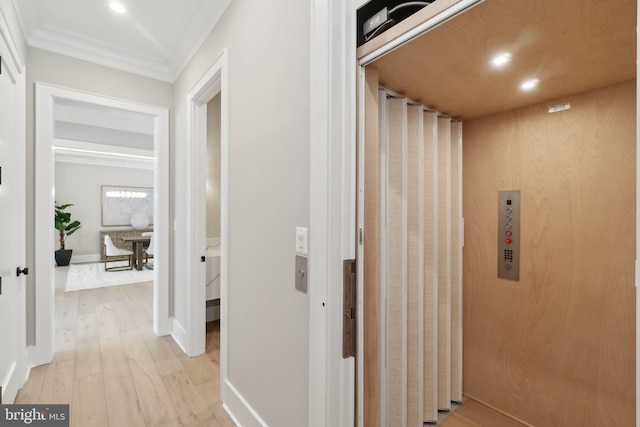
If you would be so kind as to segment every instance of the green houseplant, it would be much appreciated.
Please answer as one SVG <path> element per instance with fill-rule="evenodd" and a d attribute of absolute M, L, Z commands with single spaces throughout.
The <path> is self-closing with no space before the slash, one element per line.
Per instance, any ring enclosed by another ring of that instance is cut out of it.
<path fill-rule="evenodd" d="M 64 266 L 69 265 L 72 253 L 72 249 L 65 249 L 65 243 L 66 237 L 72 234 L 80 228 L 81 226 L 79 221 L 71 219 L 71 214 L 65 210 L 74 204 L 68 204 L 60 205 L 55 201 L 55 229 L 58 230 L 59 234 L 60 249 L 55 251 L 55 258 L 58 266 Z"/>

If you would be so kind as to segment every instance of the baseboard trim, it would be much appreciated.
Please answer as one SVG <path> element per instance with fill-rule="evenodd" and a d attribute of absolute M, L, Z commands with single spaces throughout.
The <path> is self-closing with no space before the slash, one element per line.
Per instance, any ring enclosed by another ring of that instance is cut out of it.
<path fill-rule="evenodd" d="M 73 255 L 71 264 L 88 263 L 99 262 L 101 261 L 100 254 L 87 254 L 85 255 Z"/>
<path fill-rule="evenodd" d="M 224 381 L 223 400 L 223 407 L 229 415 L 236 426 L 241 427 L 268 427 L 267 423 L 265 422 L 231 383 L 228 379 Z"/>
<path fill-rule="evenodd" d="M 466 398 L 475 402 L 513 421 L 522 425 L 522 427 L 535 427 L 535 426 L 524 421 L 496 407 L 483 401 L 483 400 L 477 398 L 467 393 L 462 393 Z"/>
<path fill-rule="evenodd" d="M 31 345 L 27 346 L 27 364 L 29 368 L 29 370 L 33 367 L 37 366 L 36 361 L 37 363 L 37 350 L 35 346 L 34 345 Z"/>
<path fill-rule="evenodd" d="M 13 404 L 18 390 L 18 381 L 16 369 L 17 366 L 15 361 L 11 366 L 6 376 L 2 380 L 0 384 L 2 392 L 1 401 L 5 404 Z"/>
<path fill-rule="evenodd" d="M 187 339 L 187 334 L 185 329 L 176 319 L 175 317 L 170 318 L 171 325 L 171 329 L 170 334 L 178 345 L 182 350 L 186 354 L 188 354 L 186 350 L 187 346 L 186 347 Z"/>

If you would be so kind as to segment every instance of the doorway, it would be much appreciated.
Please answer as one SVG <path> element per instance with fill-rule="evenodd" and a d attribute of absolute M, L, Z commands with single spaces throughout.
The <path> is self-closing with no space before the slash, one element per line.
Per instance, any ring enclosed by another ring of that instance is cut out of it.
<path fill-rule="evenodd" d="M 227 255 L 228 251 L 228 169 L 229 137 L 228 53 L 225 48 L 188 94 L 187 119 L 189 139 L 187 143 L 191 173 L 188 192 L 190 211 L 188 239 L 186 243 L 188 264 L 187 273 L 189 314 L 186 340 L 187 346 L 186 351 L 189 356 L 194 356 L 204 353 L 206 345 L 206 285 L 207 221 L 207 197 L 206 192 L 207 170 L 207 105 L 215 98 L 219 96 L 220 102 L 219 130 L 220 134 L 220 151 L 219 238 L 220 328 L 220 368 L 221 398 L 225 403 L 227 370 L 227 307 L 228 271 Z"/>
<path fill-rule="evenodd" d="M 500 407 L 503 412 L 533 424 L 545 424 L 544 416 L 565 417 L 564 424 L 582 424 L 573 413 L 587 412 L 584 407 L 609 407 L 613 392 L 600 380 L 589 404 L 584 406 L 580 411 L 569 411 L 568 406 L 579 405 L 573 390 L 583 390 L 589 374 L 603 373 L 590 368 L 579 382 L 566 375 L 574 366 L 553 368 L 544 362 L 545 372 L 535 372 L 531 361 L 543 357 L 534 341 L 546 333 L 563 337 L 553 346 L 553 362 L 573 360 L 573 348 L 586 349 L 592 347 L 597 351 L 581 351 L 588 354 L 582 366 L 587 366 L 591 354 L 611 348 L 625 385 L 616 381 L 616 389 L 626 391 L 617 396 L 616 404 L 625 409 L 616 413 L 628 424 L 634 407 L 631 402 L 633 370 L 630 366 L 635 354 L 630 345 L 634 312 L 631 309 L 634 248 L 628 235 L 633 232 L 630 219 L 635 223 L 629 159 L 633 159 L 630 136 L 635 130 L 636 120 L 629 120 L 635 81 L 635 2 L 617 3 L 606 16 L 617 16 L 606 21 L 598 35 L 592 33 L 594 26 L 585 23 L 588 17 L 603 16 L 600 2 L 580 2 L 581 14 L 576 15 L 577 5 L 540 2 L 535 5 L 536 13 L 545 13 L 545 19 L 535 21 L 555 28 L 566 28 L 560 41 L 573 47 L 556 54 L 567 65 L 575 66 L 583 61 L 603 63 L 581 75 L 590 85 L 567 89 L 575 74 L 562 77 L 544 37 L 535 37 L 535 41 L 524 37 L 527 34 L 548 35 L 550 32 L 535 27 L 530 9 L 510 10 L 504 1 L 484 2 L 418 38 L 418 31 L 406 30 L 409 38 L 359 51 L 361 70 L 360 88 L 365 97 L 375 93 L 380 85 L 465 121 L 465 397 Z M 594 146 L 603 151 L 598 155 L 598 168 L 614 155 L 626 160 L 627 175 L 612 186 L 626 193 L 618 199 L 628 201 L 624 207 L 615 205 L 628 214 L 622 266 L 600 281 L 597 276 L 610 267 L 596 269 L 595 262 L 583 264 L 588 258 L 580 253 L 588 246 L 586 239 L 600 242 L 588 250 L 589 255 L 613 265 L 622 257 L 612 250 L 599 257 L 594 256 L 600 247 L 622 247 L 586 221 L 608 223 L 608 205 L 596 197 L 589 197 L 589 207 L 584 207 L 574 198 L 607 183 L 607 179 L 588 180 L 597 174 L 619 177 L 620 162 L 605 173 L 578 160 L 590 157 L 588 150 Z M 521 279 L 515 284 L 497 278 L 496 267 L 506 266 L 508 251 L 496 259 L 496 234 L 501 242 L 511 243 L 510 230 L 497 234 L 498 190 L 523 189 L 527 211 L 526 237 L 522 239 L 524 260 Z M 493 46 L 496 40 L 513 47 L 513 67 L 497 70 L 490 63 L 491 55 L 484 55 L 471 65 L 465 59 L 482 50 L 471 47 L 462 38 Z M 585 36 L 580 45 L 606 45 L 606 35 L 619 28 L 616 48 L 625 48 L 615 56 L 624 66 L 615 66 L 615 71 L 623 73 L 612 80 L 614 72 L 599 73 L 609 62 L 604 60 L 609 52 L 592 50 L 582 57 L 571 38 Z M 524 396 L 535 388 L 556 391 L 567 399 L 555 398 L 539 412 L 531 409 L 534 399 L 545 399 L 544 393 L 531 393 L 520 405 L 501 400 L 499 406 L 487 397 L 492 389 L 515 387 L 510 393 Z M 500 382 L 518 359 L 518 353 L 507 356 L 482 351 L 483 345 L 493 349 L 513 348 L 518 345 L 528 350 L 521 356 L 519 368 L 526 366 L 529 386 L 520 390 L 511 378 Z M 562 195 L 548 191 L 533 169 L 545 170 L 547 178 L 571 171 L 571 190 Z M 574 204 L 564 219 L 576 233 L 568 234 L 569 226 L 557 233 L 550 226 L 554 221 L 544 220 L 549 205 L 554 207 L 554 212 L 564 212 L 563 203 L 569 200 Z M 615 331 L 623 330 L 626 335 L 620 342 L 593 342 L 598 337 L 617 338 L 610 332 L 599 332 L 603 325 L 612 325 L 617 313 L 625 312 Z M 594 314 L 583 308 L 591 299 L 598 302 L 598 315 L 605 313 L 607 322 L 594 321 L 598 328 L 586 328 L 578 320 L 583 316 L 592 321 Z M 370 117 L 365 108 L 359 111 L 363 141 L 377 137 L 377 127 L 362 126 Z M 544 318 L 539 324 L 556 316 L 551 327 L 522 333 L 516 329 Z M 482 390 L 476 378 L 491 373 L 491 363 L 476 363 L 482 354 L 484 361 L 499 360 L 497 375 L 484 382 Z M 529 85 L 517 86 L 528 77 L 523 71 L 535 73 L 541 90 L 526 92 Z M 588 114 L 604 117 L 598 129 L 590 129 L 587 136 L 572 134 L 597 121 Z M 574 148 L 571 144 L 581 141 L 580 149 L 563 158 L 558 166 L 554 150 L 562 145 L 563 155 Z M 482 333 L 491 329 L 486 321 L 499 313 L 507 313 L 493 324 L 501 326 L 498 334 Z M 539 386 L 557 379 L 547 375 L 546 372 L 563 372 L 568 381 L 562 384 Z M 620 300 L 609 306 L 600 302 L 603 295 L 620 294 Z M 380 417 L 380 400 L 372 399 L 370 417 Z M 579 283 L 580 295 L 555 297 Z M 525 166 L 515 163 L 512 156 L 505 163 L 499 154 L 516 154 Z M 541 302 L 546 315 L 537 317 L 528 310 L 536 311 L 536 301 Z M 498 105 L 514 94 L 522 104 Z M 510 18 L 503 26 L 489 19 L 509 14 Z M 438 16 L 425 21 L 424 32 L 437 23 Z M 364 310 L 358 310 L 366 322 L 367 304 L 372 302 L 364 295 Z M 408 64 L 409 59 L 424 59 L 424 67 Z M 505 299 L 483 299 L 486 290 Z M 574 275 L 571 278 L 564 268 L 570 258 Z M 481 188 L 477 184 L 479 176 L 492 178 Z M 481 304 L 497 308 L 487 317 Z M 558 249 L 570 241 L 571 250 L 563 252 Z M 598 272 L 589 277 L 577 278 L 586 271 Z M 538 245 L 537 236 L 544 236 L 546 246 Z M 502 87 L 495 81 L 510 82 L 511 87 Z M 537 155 L 546 148 L 555 155 Z M 456 70 L 465 74 L 448 80 Z M 364 254 L 365 269 L 377 266 L 367 264 L 367 253 Z M 514 172 L 527 170 L 528 175 L 521 177 Z M 445 91 L 447 97 L 436 97 L 437 91 Z M 528 168 L 544 156 L 544 163 Z M 574 213 L 583 210 L 589 214 L 582 217 Z M 376 285 L 365 281 L 364 290 Z M 467 84 L 464 95 L 456 91 Z M 376 189 L 376 176 L 369 187 Z M 565 404 L 561 411 L 552 405 Z M 510 34 L 501 33 L 513 25 Z M 609 141 L 625 141 L 616 146 Z M 384 49 L 403 46 L 390 52 Z M 561 347 L 570 341 L 572 348 Z M 493 148 L 489 146 L 489 140 L 497 144 Z M 548 256 L 542 264 L 537 259 Z M 517 18 L 529 20 L 526 25 Z M 487 214 L 479 221 L 481 211 Z M 485 89 L 494 93 L 480 94 Z M 404 74 L 397 70 L 413 70 Z"/>
<path fill-rule="evenodd" d="M 36 275 L 35 304 L 33 312 L 28 313 L 28 318 L 35 322 L 35 349 L 31 361 L 33 365 L 40 365 L 51 361 L 54 353 L 54 263 L 51 255 L 54 251 L 54 236 L 51 232 L 51 219 L 54 209 L 54 200 L 55 166 L 53 150 L 54 121 L 55 103 L 61 100 L 91 104 L 154 116 L 154 186 L 156 194 L 154 202 L 156 241 L 156 246 L 153 293 L 153 328 L 156 335 L 165 335 L 169 333 L 169 178 L 169 113 L 167 109 L 99 95 L 36 82 L 36 113 L 35 134 L 36 148 L 35 157 L 37 174 L 35 180 L 36 203 L 35 208 L 35 239 L 38 243 L 35 248 L 35 269 Z"/>

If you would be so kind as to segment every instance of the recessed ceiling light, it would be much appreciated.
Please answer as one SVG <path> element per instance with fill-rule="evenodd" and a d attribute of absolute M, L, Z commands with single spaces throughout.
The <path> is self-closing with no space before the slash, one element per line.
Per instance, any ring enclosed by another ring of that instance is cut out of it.
<path fill-rule="evenodd" d="M 115 2 L 111 2 L 110 5 L 109 5 L 112 10 L 118 13 L 123 14 L 126 12 L 126 8 L 125 7 L 122 3 L 113 1 Z"/>
<path fill-rule="evenodd" d="M 512 60 L 512 56 L 510 53 L 506 52 L 500 54 L 493 57 L 490 62 L 494 67 L 498 68 L 504 66 Z"/>
<path fill-rule="evenodd" d="M 539 83 L 539 79 L 531 79 L 524 81 L 520 86 L 521 89 L 526 91 L 531 90 L 536 87 Z"/>

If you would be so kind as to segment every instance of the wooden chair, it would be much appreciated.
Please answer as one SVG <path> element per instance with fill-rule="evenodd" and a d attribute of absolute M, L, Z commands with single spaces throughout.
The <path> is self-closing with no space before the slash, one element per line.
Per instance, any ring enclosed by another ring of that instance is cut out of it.
<path fill-rule="evenodd" d="M 153 258 L 154 254 L 154 245 L 153 232 L 145 232 L 141 234 L 143 235 L 141 236 L 150 236 L 150 240 L 148 245 L 144 250 L 144 263 L 148 265 L 149 258 Z"/>
<path fill-rule="evenodd" d="M 126 249 L 121 249 L 116 247 L 113 243 L 109 235 L 104 235 L 105 257 L 104 261 L 105 265 L 105 271 L 110 271 L 129 270 L 133 269 L 133 251 Z M 107 267 L 108 262 L 122 261 L 122 257 L 127 256 L 128 262 L 128 266 L 123 266 Z"/>

